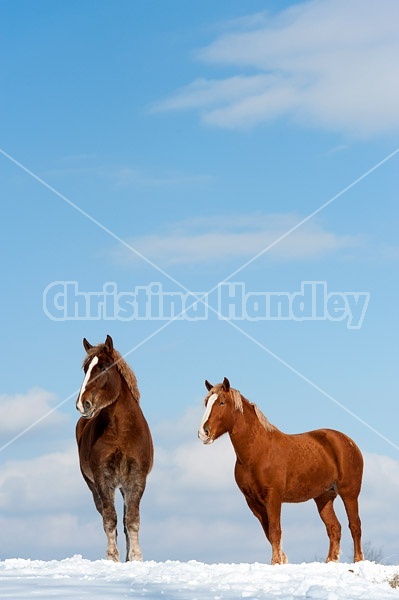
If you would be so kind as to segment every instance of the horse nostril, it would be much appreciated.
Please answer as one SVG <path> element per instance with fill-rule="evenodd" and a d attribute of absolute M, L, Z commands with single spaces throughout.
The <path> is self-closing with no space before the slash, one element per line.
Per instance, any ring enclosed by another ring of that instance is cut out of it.
<path fill-rule="evenodd" d="M 204 430 L 205 435 L 208 436 L 209 436 L 209 430 L 210 429 L 206 428 Z"/>
<path fill-rule="evenodd" d="M 85 413 L 86 412 L 88 412 L 91 408 L 92 405 L 90 401 L 86 400 L 83 405 Z"/>

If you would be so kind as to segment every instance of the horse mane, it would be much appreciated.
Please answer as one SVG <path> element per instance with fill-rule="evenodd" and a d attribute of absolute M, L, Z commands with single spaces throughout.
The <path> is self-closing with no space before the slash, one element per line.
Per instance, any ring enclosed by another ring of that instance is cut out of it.
<path fill-rule="evenodd" d="M 237 390 L 232 388 L 230 388 L 231 393 L 235 407 L 235 409 L 243 413 L 243 406 L 241 393 Z"/>
<path fill-rule="evenodd" d="M 236 409 L 243 413 L 243 400 L 247 402 L 251 406 L 253 407 L 255 414 L 259 421 L 266 431 L 270 432 L 278 429 L 272 424 L 271 424 L 267 418 L 256 404 L 250 402 L 245 398 L 241 394 L 239 391 L 231 388 L 230 390 L 232 394 L 233 401 Z"/>
<path fill-rule="evenodd" d="M 140 402 L 140 393 L 139 391 L 136 377 L 133 371 L 117 350 L 113 349 L 114 363 L 118 371 L 125 381 L 133 397 L 139 405 Z"/>
<path fill-rule="evenodd" d="M 277 427 L 272 424 L 267 418 L 256 404 L 252 403 L 255 413 L 262 426 L 266 429 L 265 430 L 269 432 L 278 430 L 277 429 Z"/>
<path fill-rule="evenodd" d="M 139 391 L 136 377 L 133 371 L 129 366 L 121 355 L 117 350 L 113 349 L 113 362 L 122 378 L 124 379 L 133 397 L 139 405 L 140 401 L 140 393 Z M 87 351 L 87 355 L 83 362 L 83 368 L 85 368 L 91 361 L 94 356 L 98 355 L 101 351 L 105 349 L 105 344 L 100 344 L 91 348 Z"/>

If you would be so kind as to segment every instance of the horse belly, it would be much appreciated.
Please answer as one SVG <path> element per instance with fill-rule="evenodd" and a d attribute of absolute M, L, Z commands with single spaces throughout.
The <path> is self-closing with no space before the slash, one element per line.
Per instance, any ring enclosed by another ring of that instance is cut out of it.
<path fill-rule="evenodd" d="M 286 490 L 282 496 L 282 502 L 287 503 L 298 503 L 305 502 L 311 499 L 316 498 L 326 492 L 335 489 L 335 484 L 326 482 L 320 483 L 308 482 L 304 481 L 299 483 L 295 488 L 291 486 Z"/>
<path fill-rule="evenodd" d="M 321 451 L 318 447 L 308 448 L 301 449 L 304 451 L 296 454 L 295 468 L 287 468 L 287 471 L 284 490 L 282 497 L 283 502 L 293 503 L 302 502 L 315 498 L 328 491 L 336 488 L 338 473 L 336 465 L 327 452 Z M 303 454 L 303 461 L 299 460 L 301 456 Z"/>

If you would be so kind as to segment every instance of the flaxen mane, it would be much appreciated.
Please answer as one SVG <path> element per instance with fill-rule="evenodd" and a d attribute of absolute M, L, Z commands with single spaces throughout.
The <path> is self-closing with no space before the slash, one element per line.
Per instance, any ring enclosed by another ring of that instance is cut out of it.
<path fill-rule="evenodd" d="M 274 425 L 269 422 L 269 421 L 256 404 L 253 403 L 252 406 L 254 407 L 255 413 L 262 426 L 267 430 L 265 431 L 275 431 L 278 429 Z"/>
<path fill-rule="evenodd" d="M 240 393 L 237 389 L 230 388 L 230 390 L 233 400 L 236 410 L 238 410 L 242 413 L 243 413 L 243 409 L 242 398 Z"/>
<path fill-rule="evenodd" d="M 274 431 L 278 429 L 269 422 L 269 421 L 256 404 L 250 402 L 244 399 L 253 407 L 256 415 L 259 421 L 266 431 Z M 232 394 L 233 399 L 236 409 L 243 413 L 243 401 L 242 403 L 243 398 L 241 394 L 238 390 L 231 388 L 230 390 Z"/>
<path fill-rule="evenodd" d="M 259 421 L 266 431 L 276 431 L 279 429 L 269 422 L 269 421 L 257 405 L 254 403 L 249 402 L 246 398 L 242 396 L 240 392 L 236 389 L 230 388 L 229 392 L 233 401 L 235 409 L 242 413 L 243 413 L 243 400 L 253 407 L 255 414 Z M 224 388 L 221 384 L 213 387 L 218 391 Z M 211 393 L 205 398 L 205 402 L 210 397 Z"/>

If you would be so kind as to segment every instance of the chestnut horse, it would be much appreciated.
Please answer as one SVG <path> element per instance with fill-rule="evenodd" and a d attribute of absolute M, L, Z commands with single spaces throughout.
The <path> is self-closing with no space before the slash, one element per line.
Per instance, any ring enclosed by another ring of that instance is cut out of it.
<path fill-rule="evenodd" d="M 333 502 L 337 495 L 342 498 L 348 518 L 354 545 L 354 561 L 364 560 L 361 545 L 361 524 L 358 512 L 358 498 L 361 486 L 363 467 L 363 459 L 360 450 L 350 438 L 341 432 L 329 429 L 323 429 L 291 435 L 282 432 L 269 422 L 257 406 L 242 396 L 240 392 L 230 387 L 229 380 L 225 377 L 223 383 L 214 386 L 205 381 L 208 393 L 205 399 L 205 411 L 198 434 L 203 444 L 209 444 L 225 433 L 229 433 L 236 455 L 235 476 L 236 482 L 253 514 L 259 519 L 265 534 L 272 547 L 272 564 L 288 562 L 281 545 L 281 506 L 283 502 L 296 503 L 314 499 L 321 518 L 325 525 L 330 542 L 327 562 L 339 560 L 341 527 L 334 511 Z"/>
<path fill-rule="evenodd" d="M 118 487 L 122 493 L 124 504 L 124 528 L 126 539 L 126 561 L 143 560 L 138 538 L 140 517 L 139 506 L 146 484 L 146 479 L 152 467 L 153 459 L 153 445 L 150 431 L 139 404 L 140 396 L 135 375 L 121 356 L 113 347 L 112 337 L 107 336 L 105 343 L 93 346 L 84 338 L 83 343 L 87 355 L 83 363 L 85 376 L 76 405 L 82 416 L 77 423 L 76 432 L 81 472 L 93 495 L 95 505 L 102 517 L 107 540 L 106 558 L 116 561 L 120 560 L 117 545 L 117 516 L 114 503 L 115 491 Z"/>

